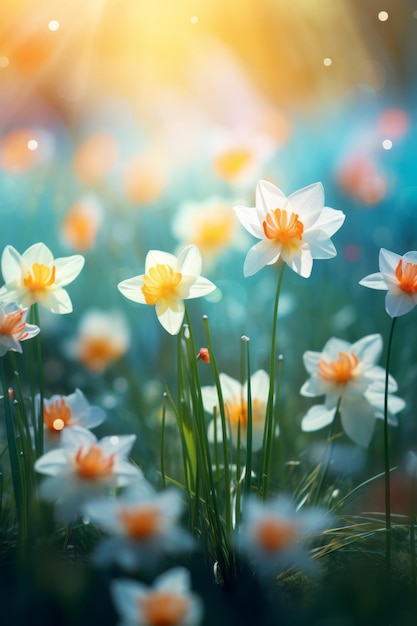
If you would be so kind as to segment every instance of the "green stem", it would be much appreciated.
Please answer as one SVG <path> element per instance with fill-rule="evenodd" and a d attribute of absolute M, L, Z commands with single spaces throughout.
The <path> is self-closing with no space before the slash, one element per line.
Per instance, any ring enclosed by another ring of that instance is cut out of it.
<path fill-rule="evenodd" d="M 320 496 L 327 474 L 330 460 L 332 455 L 334 439 L 333 435 L 335 422 L 339 418 L 340 414 L 340 406 L 342 398 L 339 398 L 337 404 L 334 417 L 329 427 L 329 429 L 326 444 L 326 448 L 323 457 L 324 457 L 320 465 L 319 470 L 319 477 L 317 487 L 315 490 L 315 496 L 314 500 L 315 504 L 319 503 Z"/>
<path fill-rule="evenodd" d="M 162 487 L 165 491 L 166 487 L 166 482 L 165 459 L 165 435 L 166 417 L 167 395 L 166 393 L 163 394 L 162 415 L 161 435 L 160 450 L 160 459 L 162 482 Z"/>
<path fill-rule="evenodd" d="M 15 432 L 14 422 L 9 395 L 9 388 L 7 384 L 3 358 L 0 358 L 0 375 L 4 397 L 4 405 L 7 440 L 15 503 L 18 528 L 18 543 L 23 549 L 26 544 L 27 534 L 27 521 L 26 496 L 27 496 L 24 472 L 24 461 L 21 457 L 17 444 L 18 439 Z"/>
<path fill-rule="evenodd" d="M 44 442 L 44 420 L 43 416 L 44 400 L 44 384 L 43 369 L 42 350 L 40 334 L 38 334 L 31 343 L 31 347 L 30 372 L 30 380 L 32 400 L 32 406 L 33 416 L 37 415 L 37 420 L 33 417 L 33 422 L 35 438 L 35 449 L 37 458 L 43 454 Z M 30 309 L 30 323 L 40 326 L 39 321 L 39 313 L 38 304 L 34 303 Z M 35 378 L 38 377 L 39 401 L 39 406 L 35 407 Z"/>
<path fill-rule="evenodd" d="M 385 483 L 385 511 L 386 533 L 386 571 L 388 584 L 390 584 L 391 570 L 391 513 L 390 490 L 390 471 L 389 448 L 388 419 L 388 398 L 389 376 L 389 371 L 393 334 L 397 317 L 393 317 L 388 342 L 386 364 L 384 398 L 384 461 Z"/>
<path fill-rule="evenodd" d="M 252 401 L 251 382 L 250 378 L 251 374 L 249 340 L 249 338 L 242 338 L 246 346 L 247 378 L 247 396 L 246 400 L 247 404 L 247 428 L 246 451 L 245 485 L 245 492 L 249 495 L 251 488 L 252 460 L 252 428 L 253 424 L 252 411 Z"/>
<path fill-rule="evenodd" d="M 271 348 L 269 373 L 270 379 L 265 421 L 265 425 L 261 459 L 260 484 L 260 491 L 265 501 L 268 496 L 270 479 L 269 472 L 272 451 L 271 440 L 274 435 L 274 407 L 275 385 L 276 338 L 277 332 L 277 324 L 279 300 L 285 267 L 285 263 L 282 263 L 279 273 L 274 305 L 271 338 Z"/>

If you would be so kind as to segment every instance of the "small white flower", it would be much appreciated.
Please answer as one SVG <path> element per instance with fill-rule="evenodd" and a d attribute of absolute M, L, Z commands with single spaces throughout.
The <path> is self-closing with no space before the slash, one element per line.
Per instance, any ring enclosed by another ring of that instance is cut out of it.
<path fill-rule="evenodd" d="M 97 525 L 109 536 L 100 542 L 95 553 L 95 561 L 100 565 L 115 562 L 127 570 L 135 570 L 139 567 L 152 568 L 160 556 L 172 552 L 183 553 L 190 550 L 194 544 L 192 536 L 177 524 L 184 509 L 184 503 L 178 491 L 170 490 L 157 493 L 151 485 L 143 479 L 129 485 L 120 497 L 93 500 L 84 506 L 83 511 L 88 520 Z"/>
<path fill-rule="evenodd" d="M 169 253 L 157 250 L 148 251 L 145 262 L 145 274 L 122 281 L 118 284 L 118 288 L 125 297 L 135 302 L 155 306 L 157 316 L 162 326 L 172 335 L 178 334 L 182 324 L 185 311 L 184 300 L 204 296 L 213 291 L 216 287 L 211 281 L 200 276 L 202 267 L 201 254 L 196 246 L 190 245 L 183 249 L 178 258 Z"/>
<path fill-rule="evenodd" d="M 379 262 L 380 272 L 369 275 L 362 279 L 359 284 L 373 289 L 382 290 L 387 290 L 385 301 L 385 307 L 387 312 L 392 318 L 400 316 L 405 314 L 412 310 L 417 304 L 417 251 L 408 252 L 402 256 L 382 248 L 379 254 Z"/>
<path fill-rule="evenodd" d="M 29 324 L 26 321 L 28 310 L 27 308 L 22 309 L 13 302 L 9 302 L 5 304 L 0 303 L 0 357 L 5 355 L 9 351 L 13 351 L 22 353 L 22 348 L 20 342 L 31 338 L 37 335 L 40 331 L 39 327 L 35 325 Z"/>
<path fill-rule="evenodd" d="M 106 416 L 104 411 L 99 407 L 90 405 L 81 390 L 77 388 L 74 393 L 65 396 L 57 394 L 48 399 L 44 399 L 43 406 L 44 435 L 45 447 L 46 449 L 59 446 L 62 433 L 67 428 L 71 428 L 78 426 L 88 429 L 94 428 L 103 422 Z M 37 393 L 35 405 L 39 405 L 40 397 Z"/>
<path fill-rule="evenodd" d="M 8 302 L 15 301 L 24 307 L 28 307 L 37 302 L 52 312 L 62 314 L 72 312 L 72 304 L 68 294 L 64 287 L 70 283 L 78 276 L 84 264 L 84 258 L 80 255 L 54 259 L 52 252 L 42 243 L 35 243 L 21 255 L 14 247 L 9 245 L 4 249 L 1 262 L 1 267 L 5 284 L 0 290 L 0 299 Z"/>
<path fill-rule="evenodd" d="M 244 276 L 251 276 L 267 265 L 276 263 L 280 258 L 293 270 L 304 277 L 309 277 L 312 271 L 313 259 L 326 259 L 336 256 L 336 250 L 330 238 L 343 224 L 345 217 L 342 211 L 332 209 L 324 206 L 324 191 L 321 183 L 315 183 L 292 194 L 287 198 L 282 191 L 268 181 L 260 180 L 256 188 L 256 208 L 239 206 L 235 208 L 237 217 L 250 234 L 261 240 L 250 249 L 244 262 Z"/>
<path fill-rule="evenodd" d="M 238 431 L 240 423 L 240 437 L 242 446 L 246 448 L 248 415 L 247 402 L 247 381 L 243 384 L 222 372 L 219 377 L 222 391 L 224 406 L 233 443 L 237 447 Z M 252 417 L 252 450 L 257 451 L 262 447 L 266 408 L 269 390 L 269 375 L 263 370 L 258 370 L 251 377 Z M 214 408 L 219 417 L 219 401 L 216 386 L 204 386 L 202 390 L 203 403 L 205 411 L 212 415 Z M 222 427 L 221 418 L 217 417 L 215 426 L 214 421 L 209 424 L 208 437 L 210 441 L 214 442 L 214 428 L 216 428 L 218 441 L 222 441 Z"/>
<path fill-rule="evenodd" d="M 120 359 L 128 350 L 130 343 L 130 331 L 126 319 L 120 311 L 116 310 L 104 311 L 97 309 L 89 309 L 80 319 L 76 338 L 68 346 L 68 352 L 72 358 L 78 359 L 85 368 L 96 373 L 102 373 L 112 363 Z"/>
<path fill-rule="evenodd" d="M 328 518 L 322 510 L 315 508 L 308 508 L 296 511 L 291 501 L 285 496 L 277 496 L 265 502 L 252 494 L 244 504 L 242 522 L 237 532 L 237 546 L 241 552 L 247 555 L 261 575 L 275 573 L 282 569 L 293 568 L 307 570 L 312 568 L 312 563 L 304 544 L 323 529 Z"/>
<path fill-rule="evenodd" d="M 40 496 L 44 499 L 55 503 L 58 516 L 67 522 L 75 518 L 80 511 L 80 506 L 89 499 L 107 494 L 110 488 L 121 487 L 142 476 L 141 470 L 126 459 L 136 439 L 136 435 L 107 436 L 98 441 L 94 434 L 88 430 L 80 427 L 65 428 L 61 438 L 61 447 L 48 451 L 35 462 L 35 471 L 48 476 L 40 485 Z"/>
<path fill-rule="evenodd" d="M 196 626 L 201 623 L 203 612 L 203 606 L 200 598 L 191 591 L 190 576 L 188 570 L 178 567 L 167 571 L 154 580 L 153 586 L 148 587 L 141 583 L 129 580 L 120 579 L 115 581 L 111 584 L 111 594 L 116 608 L 121 618 L 120 626 L 159 626 L 163 625 L 170 626 Z"/>
<path fill-rule="evenodd" d="M 342 426 L 346 434 L 357 444 L 364 447 L 368 446 L 373 434 L 376 418 L 384 418 L 385 370 L 376 364 L 382 352 L 382 337 L 378 334 L 367 336 L 352 344 L 337 338 L 331 338 L 326 344 L 322 352 L 306 351 L 303 356 L 304 364 L 310 377 L 301 388 L 300 394 L 308 397 L 325 396 L 324 405 L 314 405 L 302 419 L 302 431 L 314 431 L 329 425 L 335 417 L 337 405 L 340 399 L 340 413 Z M 404 401 L 390 393 L 388 397 L 388 419 L 391 424 L 397 425 L 396 414 L 405 407 Z M 394 392 L 398 389 L 395 380 L 389 375 L 388 384 L 388 392 Z"/>

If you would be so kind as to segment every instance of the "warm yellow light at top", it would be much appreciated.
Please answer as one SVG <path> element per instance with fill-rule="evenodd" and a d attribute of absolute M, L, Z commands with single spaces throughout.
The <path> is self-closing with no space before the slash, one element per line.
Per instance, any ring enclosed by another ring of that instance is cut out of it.
<path fill-rule="evenodd" d="M 389 15 L 387 11 L 380 11 L 378 14 L 378 19 L 383 22 L 387 21 L 389 17 Z"/>

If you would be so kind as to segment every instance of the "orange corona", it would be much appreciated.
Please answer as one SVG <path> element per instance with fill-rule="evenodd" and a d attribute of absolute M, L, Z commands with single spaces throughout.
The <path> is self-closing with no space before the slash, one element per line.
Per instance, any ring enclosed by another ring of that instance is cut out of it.
<path fill-rule="evenodd" d="M 411 262 L 406 263 L 404 268 L 402 258 L 398 264 L 395 270 L 395 274 L 399 284 L 400 289 L 405 292 L 410 294 L 417 293 L 417 264 L 409 263 Z"/>
<path fill-rule="evenodd" d="M 77 474 L 82 478 L 92 480 L 106 477 L 112 473 L 114 462 L 114 455 L 112 455 L 105 457 L 101 449 L 97 445 L 93 445 L 84 453 L 82 446 L 78 451 L 75 458 Z"/>
<path fill-rule="evenodd" d="M 167 591 L 158 591 L 147 594 L 145 597 L 140 598 L 139 603 L 145 618 L 144 622 L 150 626 L 176 626 L 182 624 L 188 610 L 189 603 L 186 597 Z"/>
<path fill-rule="evenodd" d="M 342 352 L 338 352 L 338 359 L 331 361 L 320 360 L 318 363 L 318 375 L 325 381 L 338 384 L 342 384 L 347 382 L 352 378 L 359 363 L 358 357 L 352 352 L 349 354 Z"/>
<path fill-rule="evenodd" d="M 298 241 L 302 241 L 302 237 L 304 230 L 303 224 L 298 218 L 298 214 L 292 213 L 288 214 L 287 210 L 281 209 L 276 209 L 268 212 L 266 218 L 263 222 L 263 229 L 266 238 L 275 240 L 282 244 L 290 244 Z"/>
<path fill-rule="evenodd" d="M 295 543 L 297 534 L 294 525 L 288 521 L 272 517 L 260 520 L 256 528 L 256 539 L 260 547 L 266 552 L 276 552 L 284 549 Z"/>
<path fill-rule="evenodd" d="M 68 425 L 71 420 L 72 414 L 71 410 L 65 402 L 64 398 L 59 398 L 53 403 L 49 403 L 49 405 L 44 404 L 43 416 L 44 422 L 51 432 L 56 433 L 61 431 Z"/>
<path fill-rule="evenodd" d="M 121 509 L 119 515 L 121 521 L 128 534 L 135 539 L 140 540 L 144 540 L 153 536 L 158 532 L 160 525 L 160 515 L 159 511 L 156 507 L 149 505 L 142 505 L 144 506 L 139 506 Z"/>

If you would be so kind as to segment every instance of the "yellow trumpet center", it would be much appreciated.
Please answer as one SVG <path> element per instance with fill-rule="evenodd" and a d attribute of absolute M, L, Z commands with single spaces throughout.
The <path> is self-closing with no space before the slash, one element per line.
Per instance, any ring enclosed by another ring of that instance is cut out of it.
<path fill-rule="evenodd" d="M 234 397 L 232 400 L 226 402 L 226 411 L 231 426 L 237 428 L 239 423 L 240 423 L 241 430 L 247 428 L 248 416 L 248 409 L 246 400 L 237 400 Z M 253 427 L 263 422 L 265 411 L 265 404 L 256 398 L 252 402 L 252 423 Z"/>
<path fill-rule="evenodd" d="M 318 363 L 318 375 L 324 380 L 332 383 L 341 384 L 348 382 L 354 375 L 354 373 L 359 363 L 358 357 L 352 352 L 349 354 L 342 352 L 338 352 L 338 359 L 331 361 L 320 360 Z"/>
<path fill-rule="evenodd" d="M 175 271 L 170 265 L 157 264 L 157 265 L 149 269 L 149 273 L 144 276 L 144 284 L 141 288 L 143 294 L 148 305 L 154 305 L 161 301 L 179 297 L 178 288 L 182 279 L 182 274 Z"/>
<path fill-rule="evenodd" d="M 55 283 L 55 273 L 56 269 L 55 266 L 50 267 L 44 264 L 38 263 L 34 263 L 31 269 L 23 279 L 23 285 L 32 292 L 45 291 Z"/>

